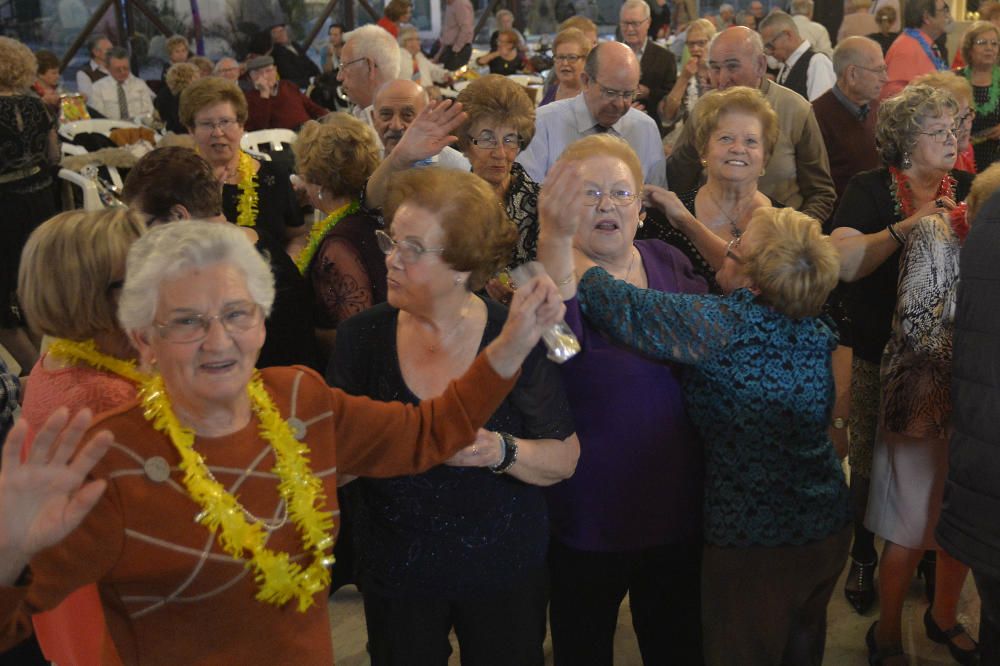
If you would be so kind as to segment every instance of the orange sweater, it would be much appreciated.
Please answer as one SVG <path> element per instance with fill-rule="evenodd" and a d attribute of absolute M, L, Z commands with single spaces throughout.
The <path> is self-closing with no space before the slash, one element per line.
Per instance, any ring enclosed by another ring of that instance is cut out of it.
<path fill-rule="evenodd" d="M 317 595 L 313 608 L 299 614 L 293 602 L 281 608 L 255 601 L 256 584 L 243 565 L 220 550 L 213 535 L 193 520 L 199 509 L 182 487 L 178 456 L 170 441 L 147 423 L 134 402 L 101 418 L 93 429 L 111 429 L 117 442 L 94 471 L 94 476 L 108 480 L 108 491 L 82 525 L 60 544 L 35 556 L 27 586 L 0 588 L 0 651 L 27 636 L 31 614 L 54 606 L 73 589 L 97 581 L 118 661 L 109 649 L 105 664 L 265 664 L 330 665 L 333 659 L 325 594 Z M 279 409 L 310 446 L 312 470 L 324 481 L 328 507 L 337 518 L 336 473 L 383 477 L 422 472 L 472 442 L 478 429 L 494 412 L 515 381 L 500 378 L 481 354 L 463 377 L 450 384 L 443 396 L 413 406 L 375 401 L 328 388 L 318 375 L 304 367 L 264 369 L 264 382 Z M 283 510 L 276 486 L 271 448 L 258 434 L 256 417 L 244 429 L 223 438 L 196 438 L 196 446 L 216 478 L 238 496 L 246 510 L 266 521 L 280 524 Z M 300 536 L 290 521 L 272 530 L 267 547 L 303 556 Z M 156 464 L 168 463 L 170 478 L 157 482 Z"/>

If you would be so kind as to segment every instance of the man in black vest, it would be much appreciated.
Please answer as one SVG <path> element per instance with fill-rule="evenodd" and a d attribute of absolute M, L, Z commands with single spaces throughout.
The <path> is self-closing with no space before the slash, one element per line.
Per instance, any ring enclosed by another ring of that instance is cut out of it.
<path fill-rule="evenodd" d="M 827 56 L 814 50 L 809 41 L 802 39 L 797 26 L 792 17 L 782 11 L 774 11 L 760 23 L 759 30 L 767 54 L 772 56 L 782 64 L 777 77 L 777 82 L 797 92 L 811 102 L 829 90 L 836 81 L 832 63 Z"/>
<path fill-rule="evenodd" d="M 89 98 L 91 94 L 92 84 L 97 81 L 109 75 L 107 65 L 106 54 L 113 46 L 110 40 L 103 35 L 94 35 L 89 42 L 90 61 L 79 70 L 76 76 L 77 90 Z"/>

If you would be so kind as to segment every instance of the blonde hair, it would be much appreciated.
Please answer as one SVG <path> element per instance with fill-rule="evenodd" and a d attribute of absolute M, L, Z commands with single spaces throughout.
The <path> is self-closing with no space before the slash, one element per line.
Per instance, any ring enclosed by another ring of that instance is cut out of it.
<path fill-rule="evenodd" d="M 205 108 L 221 103 L 228 103 L 233 107 L 237 121 L 241 126 L 245 124 L 248 114 L 248 109 L 246 99 L 243 93 L 235 82 L 219 77 L 204 77 L 193 82 L 182 91 L 179 102 L 179 121 L 192 132 L 194 128 L 194 116 Z"/>
<path fill-rule="evenodd" d="M 735 112 L 744 112 L 755 116 L 761 123 L 765 162 L 769 159 L 778 137 L 778 119 L 776 113 L 759 90 L 740 85 L 703 96 L 695 106 L 692 119 L 695 129 L 695 145 L 699 155 L 705 155 L 711 135 L 717 128 L 720 120 L 724 114 Z"/>
<path fill-rule="evenodd" d="M 190 52 L 190 48 L 188 40 L 184 36 L 175 34 L 168 38 L 165 43 L 165 47 L 168 54 L 176 47 L 182 45 Z"/>
<path fill-rule="evenodd" d="M 484 118 L 500 124 L 509 125 L 515 130 L 522 140 L 522 148 L 530 142 L 534 135 L 535 108 L 524 87 L 504 76 L 496 74 L 490 74 L 473 80 L 460 92 L 456 100 L 463 105 L 463 109 L 468 117 L 466 121 L 456 132 L 459 138 L 457 144 L 462 151 L 467 151 L 471 145 L 469 134 L 471 127 L 477 122 Z"/>
<path fill-rule="evenodd" d="M 31 326 L 44 334 L 79 341 L 92 338 L 95 334 L 118 329 L 115 305 L 109 297 L 109 289 L 114 281 L 124 279 L 127 255 L 131 245 L 147 230 L 141 215 L 126 208 L 117 207 L 98 211 L 72 211 L 59 214 L 39 226 L 30 236 L 23 250 L 18 279 L 18 298 Z M 59 278 L 53 279 L 53 266 L 59 266 Z"/>
<path fill-rule="evenodd" d="M 639 193 L 644 182 L 644 172 L 640 161 L 632 147 L 621 138 L 607 134 L 594 134 L 575 141 L 566 148 L 559 157 L 558 162 L 577 162 L 596 157 L 611 157 L 622 161 L 633 177 L 633 186 Z"/>
<path fill-rule="evenodd" d="M 431 213 L 439 222 L 445 237 L 442 259 L 454 270 L 471 273 L 465 287 L 471 291 L 482 289 L 490 277 L 509 263 L 518 234 L 517 228 L 507 215 L 505 208 L 491 185 L 475 174 L 443 168 L 418 168 L 397 173 L 390 181 L 388 199 L 385 208 L 386 219 L 391 222 L 402 205 L 417 206 Z"/>
<path fill-rule="evenodd" d="M 776 310 L 794 319 L 817 316 L 839 278 L 839 256 L 828 236 L 822 234 L 820 222 L 790 208 L 761 208 L 754 212 L 748 227 L 753 229 L 754 245 L 743 258 L 746 275 L 760 292 L 760 298 Z"/>
<path fill-rule="evenodd" d="M 173 95 L 178 95 L 190 84 L 201 77 L 201 73 L 197 67 L 189 62 L 183 62 L 172 65 L 167 71 L 165 81 L 168 88 Z"/>
<path fill-rule="evenodd" d="M 19 90 L 26 89 L 34 82 L 38 69 L 38 63 L 32 51 L 25 45 L 17 40 L 6 37 L 0 37 L 0 88 L 5 88 L 11 90 Z"/>
<path fill-rule="evenodd" d="M 1000 39 L 1000 29 L 993 23 L 989 20 L 980 20 L 973 23 L 964 34 L 959 48 L 964 61 L 967 66 L 971 67 L 972 63 L 971 58 L 971 52 L 973 47 L 973 43 L 979 36 L 988 32 L 993 32 L 998 35 L 998 39 Z"/>
<path fill-rule="evenodd" d="M 199 70 L 202 76 L 211 76 L 214 72 L 214 65 L 210 59 L 204 56 L 195 55 L 188 58 L 188 62 L 196 66 Z"/>
<path fill-rule="evenodd" d="M 344 112 L 336 112 L 325 117 L 322 123 L 309 121 L 303 125 L 293 146 L 298 172 L 310 182 L 321 187 L 334 196 L 348 195 L 353 196 L 358 194 L 379 163 L 380 155 L 374 131 L 365 123 Z"/>
<path fill-rule="evenodd" d="M 575 44 L 580 47 L 581 55 L 585 57 L 589 52 L 591 48 L 591 42 L 582 31 L 576 28 L 568 28 L 559 32 L 556 36 L 553 42 L 552 49 L 553 55 L 559 47 L 564 44 Z"/>
<path fill-rule="evenodd" d="M 964 102 L 968 107 L 973 105 L 973 90 L 969 80 L 950 71 L 939 71 L 924 74 L 912 80 L 911 85 L 927 85 L 936 88 L 945 90 L 951 94 L 959 104 Z"/>
<path fill-rule="evenodd" d="M 929 118 L 938 118 L 946 114 L 954 116 L 958 109 L 958 105 L 951 92 L 930 86 L 911 83 L 896 95 L 882 102 L 879 110 L 875 133 L 876 144 L 883 162 L 889 166 L 900 167 L 904 156 L 912 151 L 923 129 L 923 122 Z"/>
<path fill-rule="evenodd" d="M 685 32 L 686 39 L 692 31 L 699 31 L 699 30 L 705 34 L 707 40 L 711 41 L 717 33 L 717 29 L 713 23 L 707 19 L 699 18 L 689 23 Z"/>
<path fill-rule="evenodd" d="M 974 223 L 981 208 L 1000 187 L 1000 163 L 994 163 L 976 176 L 972 183 L 970 191 L 966 198 L 968 222 Z"/>

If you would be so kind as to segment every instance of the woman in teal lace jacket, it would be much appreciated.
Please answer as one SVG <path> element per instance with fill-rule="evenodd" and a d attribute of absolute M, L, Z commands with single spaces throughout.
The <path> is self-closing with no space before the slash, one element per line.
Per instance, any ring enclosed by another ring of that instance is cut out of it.
<path fill-rule="evenodd" d="M 568 300 L 575 297 L 591 322 L 614 339 L 655 358 L 681 364 L 687 410 L 706 443 L 705 538 L 702 579 L 702 609 L 706 664 L 821 664 L 824 646 L 826 606 L 846 559 L 850 536 L 848 497 L 843 473 L 827 433 L 834 393 L 830 356 L 837 342 L 832 322 L 818 316 L 838 277 L 838 256 L 816 221 L 790 209 L 758 209 L 743 236 L 727 244 L 719 238 L 711 247 L 720 268 L 717 278 L 727 296 L 676 294 L 640 289 L 616 279 L 578 256 L 574 275 L 573 236 L 580 222 L 596 215 L 598 227 L 612 231 L 618 211 L 612 200 L 618 186 L 614 170 L 585 168 L 598 155 L 575 163 L 563 161 L 549 174 L 540 202 L 541 232 L 538 254 Z M 586 206 L 583 200 L 597 198 L 597 205 Z"/>

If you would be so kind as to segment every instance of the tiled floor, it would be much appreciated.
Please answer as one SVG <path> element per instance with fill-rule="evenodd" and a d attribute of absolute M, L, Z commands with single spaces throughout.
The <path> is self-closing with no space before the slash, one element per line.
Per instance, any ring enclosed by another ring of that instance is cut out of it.
<path fill-rule="evenodd" d="M 848 604 L 841 593 L 842 581 L 829 606 L 828 635 L 825 664 L 829 666 L 859 666 L 867 663 L 864 645 L 864 635 L 871 623 L 877 619 L 878 605 L 865 616 L 858 616 Z M 340 589 L 330 604 L 331 622 L 335 652 L 338 666 L 366 666 L 369 662 L 365 650 L 366 634 L 360 596 L 354 587 Z M 911 657 L 911 666 L 944 666 L 953 664 L 946 647 L 932 643 L 924 635 L 922 619 L 926 604 L 924 600 L 922 583 L 915 578 L 904 611 L 904 648 Z M 627 603 L 623 603 L 619 616 L 619 626 L 616 638 L 616 666 L 641 666 Z M 973 636 L 978 635 L 979 601 L 970 575 L 964 589 L 959 607 L 959 618 L 969 629 Z M 546 640 L 546 664 L 551 664 L 551 647 Z M 458 665 L 457 646 L 450 663 Z"/>

